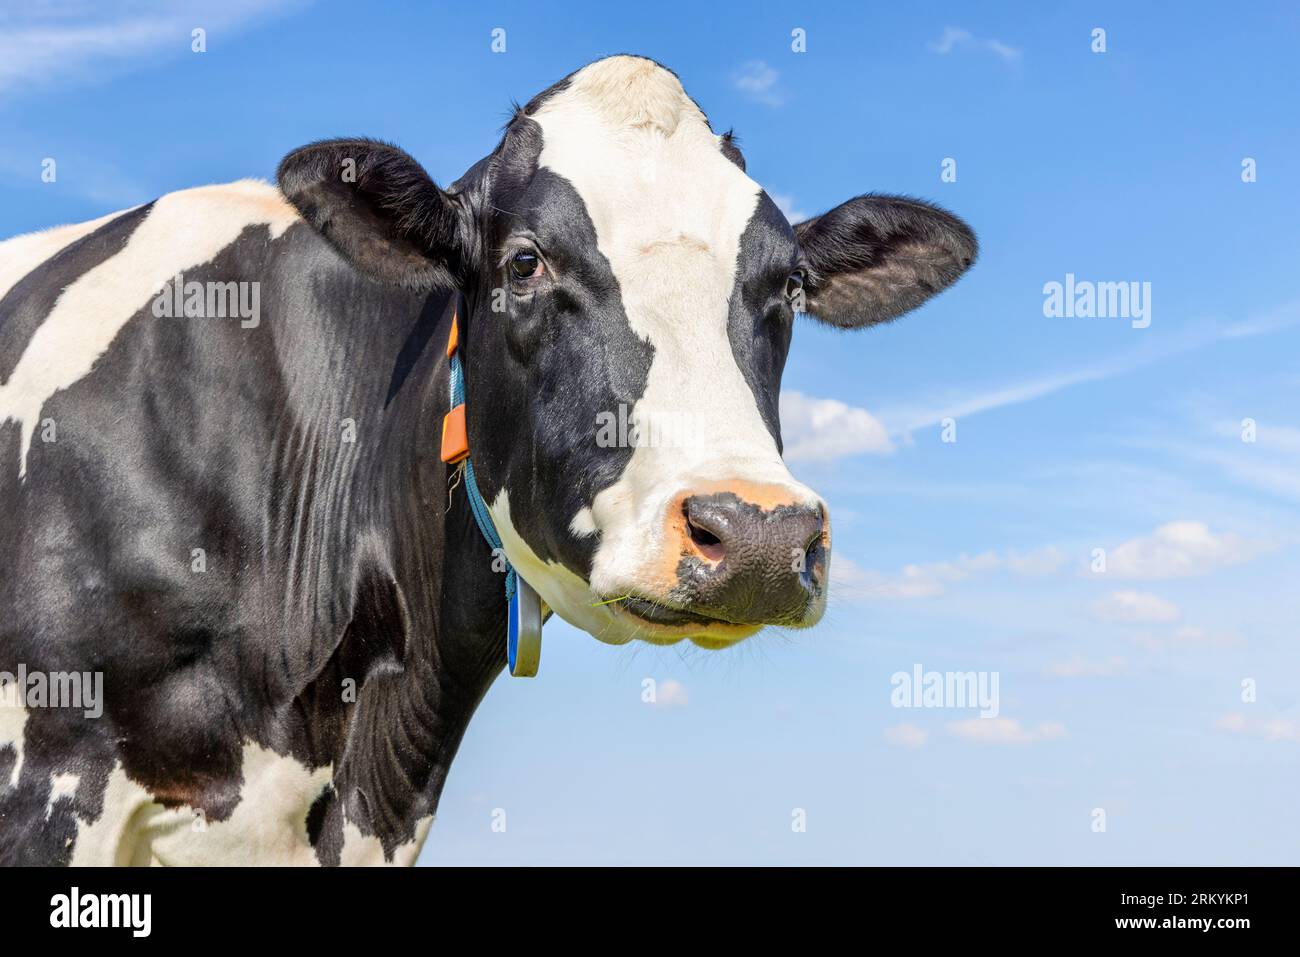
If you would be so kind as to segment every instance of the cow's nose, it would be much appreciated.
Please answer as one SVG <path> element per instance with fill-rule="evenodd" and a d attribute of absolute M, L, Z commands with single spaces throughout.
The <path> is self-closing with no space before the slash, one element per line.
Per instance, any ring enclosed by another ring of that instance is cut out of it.
<path fill-rule="evenodd" d="M 682 583 L 692 609 L 742 624 L 801 624 L 812 601 L 821 593 L 826 568 L 827 526 L 825 511 L 820 505 L 794 504 L 761 505 L 730 492 L 686 496 L 682 506 L 687 555 L 695 559 L 682 565 Z"/>

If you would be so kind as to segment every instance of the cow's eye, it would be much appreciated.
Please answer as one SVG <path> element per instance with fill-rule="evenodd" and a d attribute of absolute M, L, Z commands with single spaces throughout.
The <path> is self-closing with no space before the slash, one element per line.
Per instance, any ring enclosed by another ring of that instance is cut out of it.
<path fill-rule="evenodd" d="M 786 299 L 793 300 L 802 293 L 804 285 L 804 274 L 802 270 L 796 270 L 788 277 L 785 292 Z"/>
<path fill-rule="evenodd" d="M 509 270 L 514 279 L 522 281 L 538 278 L 544 273 L 544 266 L 538 255 L 530 250 L 520 250 L 509 259 Z"/>

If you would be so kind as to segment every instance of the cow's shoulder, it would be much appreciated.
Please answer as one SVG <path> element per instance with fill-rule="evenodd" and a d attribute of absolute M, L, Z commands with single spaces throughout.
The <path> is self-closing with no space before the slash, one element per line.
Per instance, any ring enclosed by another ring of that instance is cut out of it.
<path fill-rule="evenodd" d="M 0 241 L 0 299 L 4 296 L 18 281 L 62 250 L 119 216 L 119 212 L 81 223 L 53 227 L 39 231 L 23 234 Z"/>
<path fill-rule="evenodd" d="M 170 218 L 174 214 L 187 216 L 185 233 L 202 236 L 206 227 L 225 227 L 232 223 L 267 224 L 273 237 L 277 237 L 301 218 L 293 206 L 287 202 L 277 187 L 261 179 L 247 178 L 231 182 L 193 187 L 166 194 L 155 202 L 154 216 Z"/>
<path fill-rule="evenodd" d="M 173 239 L 184 245 L 186 237 L 202 237 L 205 228 L 218 221 L 222 224 L 241 219 L 250 224 L 266 223 L 276 237 L 300 218 L 277 187 L 261 179 L 248 178 L 226 183 L 204 185 L 168 193 L 152 203 L 116 211 L 87 221 L 57 226 L 0 239 L 0 300 L 22 279 L 63 251 L 136 209 L 151 215 L 158 206 L 157 218 L 166 218 L 173 227 L 181 227 L 173 232 Z M 184 222 L 178 222 L 176 216 L 185 216 Z"/>

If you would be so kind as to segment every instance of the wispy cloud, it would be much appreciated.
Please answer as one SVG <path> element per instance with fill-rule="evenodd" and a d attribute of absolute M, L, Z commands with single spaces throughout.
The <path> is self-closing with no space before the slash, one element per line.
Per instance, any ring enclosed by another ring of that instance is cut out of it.
<path fill-rule="evenodd" d="M 961 555 L 956 560 L 906 565 L 895 575 L 886 575 L 862 568 L 845 556 L 837 555 L 831 563 L 831 594 L 842 600 L 902 600 L 932 598 L 944 593 L 948 585 L 999 572 L 1010 572 L 1017 575 L 1032 577 L 1052 573 L 1067 563 L 1066 555 L 1054 547 L 1027 553 L 1001 553 L 989 551 L 975 555 Z"/>
<path fill-rule="evenodd" d="M 1153 594 L 1132 590 L 1117 590 L 1095 601 L 1091 609 L 1092 617 L 1104 622 L 1134 623 L 1173 622 L 1181 618 L 1181 612 L 1176 604 Z"/>
<path fill-rule="evenodd" d="M 947 26 L 937 41 L 932 42 L 928 45 L 930 50 L 939 55 L 948 55 L 959 49 L 966 49 L 990 53 L 1006 62 L 1012 63 L 1019 62 L 1022 56 L 1022 50 L 996 38 L 976 36 L 966 29 L 952 26 Z"/>
<path fill-rule="evenodd" d="M 191 30 L 205 28 L 213 45 L 222 42 L 221 31 L 230 32 L 263 17 L 303 6 L 309 0 L 231 0 L 218 4 L 194 1 L 174 3 L 157 0 L 139 0 L 131 3 L 99 7 L 76 2 L 53 2 L 25 7 L 19 12 L 7 11 L 0 35 L 0 95 L 47 87 L 66 79 L 82 79 L 152 64 L 158 56 L 191 54 Z"/>
<path fill-rule="evenodd" d="M 1064 678 L 1084 678 L 1113 676 L 1125 673 L 1127 669 L 1127 662 L 1125 658 L 1116 656 L 1101 660 L 1091 660 L 1079 655 L 1074 655 L 1066 659 L 1049 664 L 1045 670 L 1050 676 Z"/>
<path fill-rule="evenodd" d="M 1292 301 L 1252 317 L 1228 325 L 1223 331 L 1223 338 L 1227 339 L 1246 338 L 1278 331 L 1300 322 L 1300 301 Z"/>
<path fill-rule="evenodd" d="M 971 743 L 983 745 L 1024 745 L 1059 739 L 1066 735 L 1065 726 L 1055 722 L 1044 722 L 1032 729 L 1023 727 L 1018 721 L 1004 717 L 991 718 L 973 718 L 947 723 L 947 729 L 951 735 Z"/>
<path fill-rule="evenodd" d="M 1172 630 L 1159 632 L 1147 631 L 1138 632 L 1128 637 L 1133 643 L 1147 650 L 1181 652 L 1199 650 L 1215 650 L 1239 648 L 1246 646 L 1246 640 L 1235 631 L 1209 629 L 1198 626 L 1187 625 Z"/>
<path fill-rule="evenodd" d="M 957 420 L 977 414 L 1040 399 L 1080 385 L 1099 382 L 1135 372 L 1158 362 L 1227 340 L 1249 338 L 1275 333 L 1300 323 L 1300 304 L 1290 304 L 1238 321 L 1199 324 L 1180 334 L 1166 335 L 1156 345 L 1146 344 L 1129 352 L 1077 368 L 1043 374 L 1006 385 L 983 389 L 951 390 L 916 401 L 881 408 L 876 413 L 894 439 L 904 438 L 914 431 L 937 425 L 947 418 Z"/>
<path fill-rule="evenodd" d="M 1264 418 L 1253 423 L 1254 433 L 1250 441 L 1245 441 L 1243 421 L 1220 417 L 1202 430 L 1204 435 L 1194 440 L 1174 439 L 1164 434 L 1150 437 L 1136 444 L 1177 455 L 1199 466 L 1211 466 L 1231 481 L 1269 495 L 1300 502 L 1300 429 Z"/>
<path fill-rule="evenodd" d="M 779 73 L 763 60 L 753 60 L 744 64 L 732 74 L 732 83 L 734 88 L 750 100 L 775 108 L 784 105 L 788 98 L 779 85 Z"/>
<path fill-rule="evenodd" d="M 1133 371 L 1153 360 L 1146 354 L 1119 357 L 1082 368 L 1044 375 L 985 391 L 932 398 L 924 402 L 881 409 L 880 416 L 894 436 L 899 436 L 939 424 L 946 418 L 957 420 L 984 412 L 1028 402 L 1054 394 L 1077 385 L 1104 380 Z"/>
<path fill-rule="evenodd" d="M 1256 737 L 1269 741 L 1300 743 L 1300 721 L 1278 716 L 1266 718 L 1253 718 L 1239 712 L 1222 715 L 1214 726 L 1219 730 L 1231 733 Z"/>
<path fill-rule="evenodd" d="M 943 595 L 950 585 L 999 574 L 1033 577 L 1053 575 L 1071 566 L 1070 554 L 1055 544 L 1025 552 L 991 550 L 950 560 L 904 565 L 897 573 L 887 574 L 860 566 L 850 558 L 838 553 L 831 565 L 831 593 L 839 602 L 928 599 Z M 1273 542 L 1248 538 L 1231 532 L 1213 532 L 1205 522 L 1186 520 L 1164 523 L 1148 535 L 1131 538 L 1107 550 L 1105 572 L 1092 571 L 1090 558 L 1078 561 L 1081 574 L 1091 577 L 1143 580 L 1175 579 L 1203 575 L 1248 561 L 1277 547 Z M 1182 619 L 1182 610 L 1175 604 L 1154 594 L 1131 589 L 1118 589 L 1092 603 L 1090 610 L 1093 620 L 1118 624 L 1171 624 Z M 1153 646 L 1200 644 L 1214 645 L 1233 644 L 1240 639 L 1208 632 L 1188 626 L 1175 632 L 1135 639 Z"/>
<path fill-rule="evenodd" d="M 888 727 L 883 733 L 884 740 L 891 745 L 912 749 L 920 748 L 927 742 L 929 735 L 927 731 L 913 724 L 904 723 L 899 725 Z"/>

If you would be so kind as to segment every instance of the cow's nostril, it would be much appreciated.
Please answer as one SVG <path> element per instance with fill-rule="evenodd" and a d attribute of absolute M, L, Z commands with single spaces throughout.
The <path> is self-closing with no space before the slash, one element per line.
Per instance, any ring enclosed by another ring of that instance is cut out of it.
<path fill-rule="evenodd" d="M 818 531 L 804 547 L 802 566 L 799 570 L 801 581 L 807 586 L 813 586 L 820 577 L 823 571 L 825 551 L 822 532 Z"/>
<path fill-rule="evenodd" d="M 695 524 L 688 518 L 687 521 L 692 540 L 698 545 L 705 546 L 721 544 L 720 539 L 715 535 L 707 530 Z"/>
<path fill-rule="evenodd" d="M 683 510 L 688 536 L 701 555 L 710 561 L 716 562 L 721 561 L 725 554 L 725 550 L 720 536 L 702 524 L 699 517 L 692 517 L 689 500 L 683 504 Z"/>

